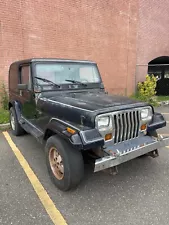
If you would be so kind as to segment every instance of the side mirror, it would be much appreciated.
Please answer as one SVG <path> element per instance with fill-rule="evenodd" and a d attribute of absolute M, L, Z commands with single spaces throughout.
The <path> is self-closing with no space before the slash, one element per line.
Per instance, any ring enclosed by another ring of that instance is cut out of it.
<path fill-rule="evenodd" d="M 27 90 L 28 89 L 28 85 L 26 84 L 18 84 L 18 90 Z"/>

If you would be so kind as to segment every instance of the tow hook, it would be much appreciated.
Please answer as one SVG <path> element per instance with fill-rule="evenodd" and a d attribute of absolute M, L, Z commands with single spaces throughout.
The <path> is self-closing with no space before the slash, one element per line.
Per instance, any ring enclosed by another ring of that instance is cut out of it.
<path fill-rule="evenodd" d="M 157 140 L 160 141 L 164 140 L 163 139 L 163 136 L 159 134 L 158 135 Z"/>

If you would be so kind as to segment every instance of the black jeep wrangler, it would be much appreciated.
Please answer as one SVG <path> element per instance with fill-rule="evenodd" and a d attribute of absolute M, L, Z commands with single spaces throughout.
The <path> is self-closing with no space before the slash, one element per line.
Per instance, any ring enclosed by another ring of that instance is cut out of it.
<path fill-rule="evenodd" d="M 138 102 L 124 97 L 108 95 L 105 91 L 104 86 L 96 63 L 89 61 L 83 61 L 59 59 L 32 59 L 15 62 L 10 66 L 9 75 L 9 99 L 10 121 L 13 134 L 17 136 L 28 132 L 37 138 L 40 142 L 45 144 L 46 161 L 49 174 L 56 186 L 60 189 L 65 191 L 77 186 L 83 177 L 84 171 L 84 159 L 88 159 L 94 166 L 94 172 L 106 169 L 116 169 L 117 165 L 143 155 L 148 155 L 154 157 L 158 156 L 158 148 L 169 144 L 169 139 L 158 136 L 156 130 L 166 125 L 166 122 L 161 114 L 155 113 L 152 106 L 142 102 Z"/>

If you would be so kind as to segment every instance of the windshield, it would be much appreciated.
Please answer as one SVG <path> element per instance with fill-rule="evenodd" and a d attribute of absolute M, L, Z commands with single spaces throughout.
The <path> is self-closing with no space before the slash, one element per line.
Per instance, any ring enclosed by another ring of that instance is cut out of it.
<path fill-rule="evenodd" d="M 58 62 L 56 63 L 39 63 L 35 65 L 35 69 L 36 73 L 35 77 L 42 78 L 42 79 L 36 79 L 36 83 L 40 85 L 45 85 L 45 81 L 41 80 L 45 78 L 45 79 L 59 85 L 66 84 L 78 84 L 79 86 L 84 87 L 84 85 L 79 85 L 85 83 L 87 87 L 87 83 L 100 83 L 100 76 L 96 65 L 95 64 L 83 63 L 74 63 Z"/>

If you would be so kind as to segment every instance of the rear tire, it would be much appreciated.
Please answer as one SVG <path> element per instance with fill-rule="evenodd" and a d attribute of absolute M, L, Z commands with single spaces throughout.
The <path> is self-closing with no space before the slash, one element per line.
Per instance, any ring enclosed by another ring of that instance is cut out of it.
<path fill-rule="evenodd" d="M 56 135 L 50 137 L 47 141 L 45 149 L 46 157 L 46 161 L 47 167 L 50 177 L 52 181 L 55 185 L 58 188 L 63 191 L 67 191 L 71 189 L 76 187 L 81 181 L 84 175 L 84 164 L 82 155 L 80 151 L 75 149 L 69 144 L 67 142 Z"/>
<path fill-rule="evenodd" d="M 19 123 L 17 117 L 15 110 L 12 106 L 10 109 L 10 124 L 12 132 L 12 134 L 16 136 L 20 136 L 24 134 L 25 132 L 24 130 Z"/>

